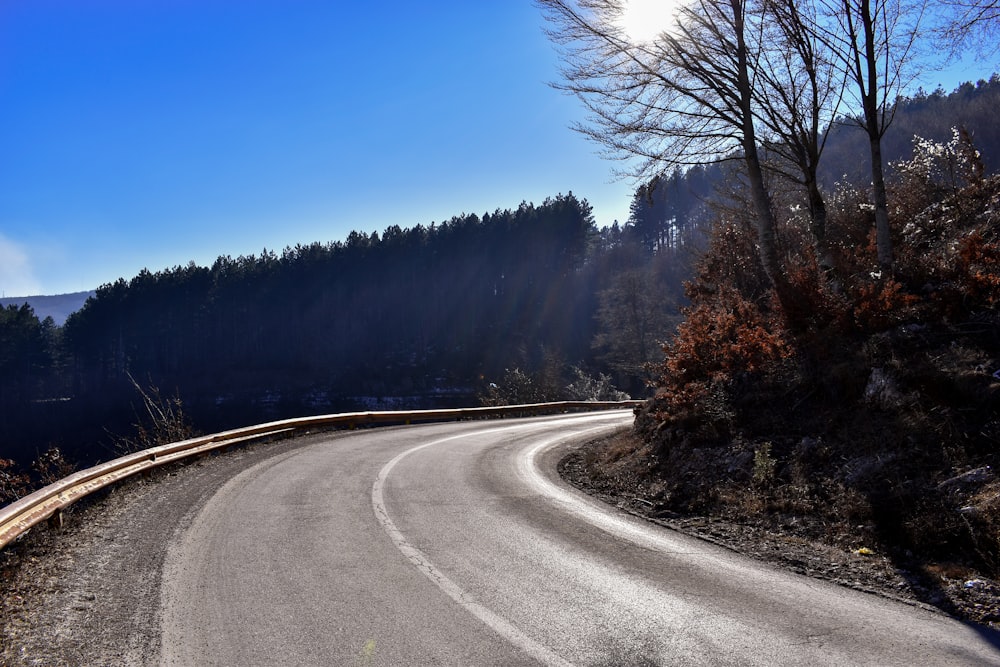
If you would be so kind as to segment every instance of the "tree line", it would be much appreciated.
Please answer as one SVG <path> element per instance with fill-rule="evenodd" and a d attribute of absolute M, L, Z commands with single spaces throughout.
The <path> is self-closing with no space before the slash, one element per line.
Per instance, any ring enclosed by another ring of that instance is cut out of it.
<path fill-rule="evenodd" d="M 619 387 L 638 395 L 645 391 L 646 368 L 676 306 L 676 297 L 649 299 L 644 279 L 641 310 L 620 311 L 611 292 L 622 288 L 621 275 L 658 265 L 663 289 L 679 292 L 680 273 L 670 274 L 671 253 L 655 253 L 640 241 L 632 223 L 598 230 L 589 203 L 571 193 L 490 213 L 459 215 L 441 223 L 403 228 L 394 225 L 379 233 L 352 232 L 344 241 L 303 245 L 241 257 L 220 256 L 210 267 L 190 264 L 107 283 L 59 328 L 50 319 L 40 322 L 28 305 L 1 310 L 0 434 L 7 457 L 18 447 L 26 458 L 55 441 L 81 459 L 106 458 L 112 434 L 124 432 L 143 412 L 135 384 L 182 398 L 185 410 L 198 428 L 210 431 L 269 419 L 344 410 L 465 405 L 489 399 L 491 389 L 522 374 L 536 379 L 534 398 L 579 398 L 567 387 Z M 614 331 L 638 317 L 642 352 L 621 343 Z"/>

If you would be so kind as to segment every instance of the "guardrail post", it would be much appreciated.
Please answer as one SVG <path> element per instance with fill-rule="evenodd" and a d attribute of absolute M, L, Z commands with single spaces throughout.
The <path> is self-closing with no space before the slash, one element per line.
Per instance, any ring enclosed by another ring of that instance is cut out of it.
<path fill-rule="evenodd" d="M 62 529 L 64 525 L 64 520 L 63 511 L 60 507 L 60 509 L 56 509 L 53 513 L 48 519 L 49 526 L 56 529 Z"/>

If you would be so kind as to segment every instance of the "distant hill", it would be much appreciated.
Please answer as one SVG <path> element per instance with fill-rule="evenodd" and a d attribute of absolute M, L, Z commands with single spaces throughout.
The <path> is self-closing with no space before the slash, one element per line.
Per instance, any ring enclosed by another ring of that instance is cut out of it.
<path fill-rule="evenodd" d="M 884 138 L 882 148 L 889 172 L 893 171 L 891 162 L 911 159 L 914 136 L 946 144 L 952 137 L 952 128 L 965 127 L 970 133 L 976 148 L 980 152 L 987 174 L 1000 173 L 1000 123 L 996 123 L 996 111 L 1000 103 L 1000 75 L 994 74 L 990 79 L 964 83 L 949 94 L 940 88 L 930 93 L 919 90 L 914 96 L 900 99 L 894 118 Z M 867 135 L 859 130 L 856 123 L 842 122 L 834 127 L 822 160 L 821 177 L 825 187 L 832 190 L 837 180 L 862 186 L 870 183 L 870 163 Z"/>
<path fill-rule="evenodd" d="M 1000 106 L 1000 74 L 994 74 L 990 79 L 964 83 L 949 94 L 940 88 L 930 93 L 920 90 L 914 96 L 900 99 L 893 120 L 884 138 L 882 149 L 890 181 L 894 174 L 893 162 L 911 159 L 914 135 L 943 144 L 952 139 L 952 128 L 964 127 L 970 134 L 988 175 L 1000 172 L 1000 124 L 996 120 L 996 111 Z M 716 163 L 665 175 L 638 189 L 633 198 L 630 221 L 646 245 L 654 249 L 678 236 L 690 235 L 704 220 L 709 206 L 721 184 L 735 180 L 732 163 Z M 819 177 L 828 198 L 838 182 L 864 188 L 871 182 L 868 136 L 849 120 L 842 119 L 832 128 L 821 162 Z"/>
<path fill-rule="evenodd" d="M 41 321 L 50 315 L 57 325 L 63 325 L 69 315 L 82 307 L 87 298 L 94 295 L 95 291 L 86 291 L 67 294 L 44 296 L 12 297 L 0 298 L 0 307 L 6 307 L 10 305 L 20 306 L 27 302 L 30 306 Z"/>

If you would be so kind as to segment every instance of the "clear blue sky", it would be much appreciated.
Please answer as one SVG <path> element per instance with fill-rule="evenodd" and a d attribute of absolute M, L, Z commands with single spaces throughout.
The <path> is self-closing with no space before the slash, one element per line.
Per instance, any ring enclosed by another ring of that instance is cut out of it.
<path fill-rule="evenodd" d="M 236 256 L 303 243 L 341 240 L 353 229 L 369 232 L 439 222 L 464 212 L 481 214 L 570 191 L 591 201 L 599 226 L 626 220 L 632 184 L 613 180 L 614 163 L 599 157 L 596 147 L 568 127 L 583 115 L 579 103 L 546 85 L 558 77 L 556 53 L 542 31 L 543 19 L 531 0 L 414 0 L 372 3 L 323 0 L 0 0 L 0 292 L 9 297 L 88 290 L 147 268 L 154 271 L 193 261 L 206 266 L 221 254 Z"/>
<path fill-rule="evenodd" d="M 481 213 L 571 191 L 592 201 L 599 225 L 627 217 L 630 184 L 613 181 L 612 164 L 596 155 L 596 148 L 567 127 L 582 113 L 577 102 L 546 85 L 557 77 L 555 53 L 543 33 L 541 15 L 529 0 L 446 0 L 367 3 L 294 0 L 5 0 L 0 3 L 0 289 L 7 297 L 86 290 L 116 279 L 189 262 L 209 265 L 219 254 L 240 255 L 302 243 L 343 239 L 352 229 L 380 232 L 393 223 L 407 228 L 464 213 Z"/>

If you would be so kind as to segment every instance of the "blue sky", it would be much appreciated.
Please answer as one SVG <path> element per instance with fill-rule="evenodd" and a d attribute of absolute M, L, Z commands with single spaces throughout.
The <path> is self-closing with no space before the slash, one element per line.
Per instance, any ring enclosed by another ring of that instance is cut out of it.
<path fill-rule="evenodd" d="M 614 163 L 600 157 L 597 148 L 568 127 L 583 115 L 579 103 L 546 85 L 558 77 L 556 53 L 544 34 L 542 17 L 530 0 L 440 0 L 368 3 L 301 0 L 1 0 L 0 5 L 0 294 L 18 296 L 87 290 L 147 268 L 153 271 L 194 261 L 205 266 L 224 253 L 233 256 L 304 243 L 342 240 L 351 230 L 380 231 L 393 223 L 405 227 L 445 220 L 463 212 L 479 214 L 570 191 L 591 201 L 599 226 L 626 220 L 632 184 L 613 179 Z"/>
<path fill-rule="evenodd" d="M 148 268 L 153 271 L 192 261 L 209 265 L 219 254 L 248 254 L 295 244 L 342 239 L 353 229 L 380 232 L 392 223 L 405 227 L 536 201 L 570 191 L 593 202 L 600 225 L 627 216 L 630 184 L 612 181 L 612 165 L 595 154 L 595 147 L 567 128 L 581 112 L 576 102 L 546 85 L 557 76 L 555 53 L 543 34 L 540 14 L 529 0 L 468 0 L 376 3 L 246 0 L 5 0 L 0 3 L 0 291 L 9 296 L 86 290 Z"/>

